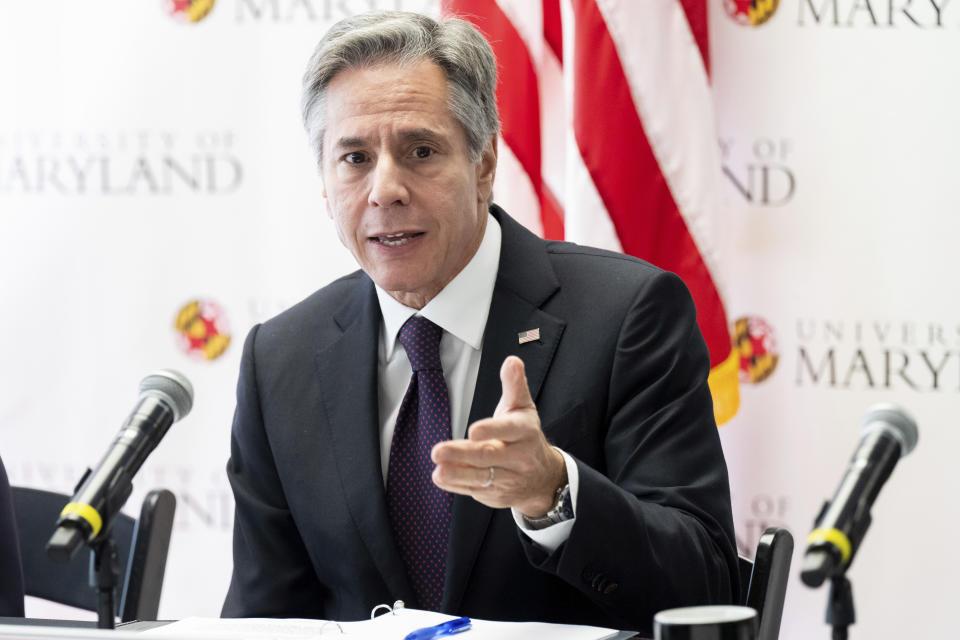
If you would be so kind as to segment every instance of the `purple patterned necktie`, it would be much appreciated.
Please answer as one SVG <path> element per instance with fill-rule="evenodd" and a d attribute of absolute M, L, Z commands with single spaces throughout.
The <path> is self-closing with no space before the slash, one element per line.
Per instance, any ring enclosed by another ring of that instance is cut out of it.
<path fill-rule="evenodd" d="M 453 496 L 435 486 L 430 478 L 435 464 L 430 459 L 430 452 L 434 444 L 452 438 L 448 394 L 439 355 L 439 347 L 443 329 L 423 317 L 413 316 L 400 328 L 399 337 L 414 372 L 400 408 L 390 449 L 386 490 L 388 510 L 392 531 L 421 609 L 438 611 L 442 600 L 445 576 L 445 561 Z"/>

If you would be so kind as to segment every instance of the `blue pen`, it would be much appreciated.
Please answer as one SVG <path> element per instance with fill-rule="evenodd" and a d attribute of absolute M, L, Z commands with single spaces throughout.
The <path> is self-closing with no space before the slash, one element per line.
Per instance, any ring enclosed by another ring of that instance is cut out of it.
<path fill-rule="evenodd" d="M 436 625 L 415 630 L 408 634 L 404 640 L 429 640 L 440 637 L 447 636 L 467 631 L 471 628 L 471 620 L 467 617 L 460 617 Z"/>

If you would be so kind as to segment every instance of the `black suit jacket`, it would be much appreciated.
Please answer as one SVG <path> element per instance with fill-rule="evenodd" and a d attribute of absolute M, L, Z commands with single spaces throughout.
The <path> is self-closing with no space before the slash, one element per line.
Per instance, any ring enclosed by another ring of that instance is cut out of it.
<path fill-rule="evenodd" d="M 470 421 L 491 415 L 500 397 L 499 367 L 508 354 L 521 356 L 547 439 L 576 458 L 580 479 L 576 521 L 568 541 L 548 555 L 519 532 L 508 509 L 494 510 L 464 496 L 455 497 L 442 610 L 480 618 L 586 623 L 649 631 L 653 612 L 674 606 L 733 602 L 737 596 L 737 563 L 727 477 L 707 386 L 708 357 L 688 291 L 678 277 L 639 260 L 609 252 L 536 238 L 495 206 L 490 209 L 502 226 L 501 258 L 487 326 Z M 379 455 L 377 352 L 380 313 L 373 283 L 358 271 L 335 282 L 249 333 L 242 358 L 228 472 L 236 500 L 233 573 L 223 616 L 309 617 L 346 620 L 366 618 L 374 605 L 401 599 L 409 606 L 418 606 L 390 532 Z M 518 345 L 518 332 L 539 327 L 541 340 Z"/>
<path fill-rule="evenodd" d="M 16 523 L 11 494 L 11 490 L 2 460 L 0 460 L 0 616 L 8 616 L 15 617 L 24 615 L 24 588 Z"/>

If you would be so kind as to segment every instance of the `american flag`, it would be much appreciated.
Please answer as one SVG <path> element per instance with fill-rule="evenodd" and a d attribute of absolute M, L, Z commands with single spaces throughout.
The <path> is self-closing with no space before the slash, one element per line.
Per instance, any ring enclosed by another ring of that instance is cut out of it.
<path fill-rule="evenodd" d="M 540 329 L 538 328 L 528 330 L 524 331 L 518 333 L 518 340 L 519 344 L 524 344 L 529 342 L 538 341 L 540 340 Z"/>
<path fill-rule="evenodd" d="M 631 254 L 680 275 L 691 291 L 697 307 L 699 325 L 709 348 L 711 364 L 710 382 L 718 424 L 730 419 L 739 408 L 738 364 L 720 291 L 716 236 L 721 169 L 709 78 L 709 55 L 706 0 L 442 0 L 444 12 L 470 20 L 487 36 L 498 59 L 498 103 L 503 128 L 495 194 L 497 202 L 534 232 L 548 238 L 568 240 Z"/>

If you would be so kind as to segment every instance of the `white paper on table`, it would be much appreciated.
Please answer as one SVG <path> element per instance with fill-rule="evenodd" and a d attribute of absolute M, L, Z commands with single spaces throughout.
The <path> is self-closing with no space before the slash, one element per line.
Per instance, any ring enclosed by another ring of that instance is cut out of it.
<path fill-rule="evenodd" d="M 454 618 L 455 616 L 414 609 L 405 609 L 396 614 L 387 613 L 370 620 L 340 623 L 314 620 L 253 618 L 245 619 L 189 618 L 163 626 L 143 631 L 142 635 L 195 640 L 289 640 L 344 637 L 359 640 L 402 640 L 409 633 L 417 629 L 435 625 Z M 471 630 L 456 635 L 455 640 L 529 640 L 540 636 L 555 640 L 605 640 L 629 636 L 612 629 L 588 626 L 529 622 L 502 622 L 472 619 Z"/>

